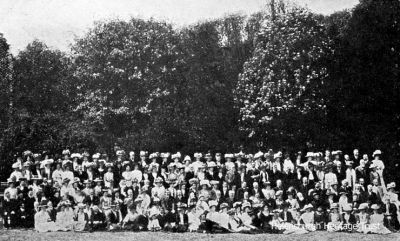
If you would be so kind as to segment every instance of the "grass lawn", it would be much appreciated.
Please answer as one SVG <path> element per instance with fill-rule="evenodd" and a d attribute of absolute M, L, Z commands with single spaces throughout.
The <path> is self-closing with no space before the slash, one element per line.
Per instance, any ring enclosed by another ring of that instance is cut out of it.
<path fill-rule="evenodd" d="M 255 241 L 268 240 L 279 241 L 288 240 L 292 241 L 301 240 L 336 240 L 340 241 L 359 240 L 374 240 L 378 241 L 393 240 L 400 241 L 400 233 L 385 235 L 360 234 L 352 233 L 339 233 L 317 232 L 301 235 L 267 234 L 247 235 L 249 234 L 212 234 L 184 233 L 180 234 L 159 232 L 155 233 L 149 232 L 104 232 L 84 233 L 64 232 L 38 233 L 30 230 L 26 231 L 20 230 L 0 230 L 0 241 L 34 241 L 38 240 L 65 241 L 86 241 L 90 240 L 101 241 L 129 241 L 127 240 L 138 241 L 142 240 L 147 241 L 200 241 L 215 240 L 238 241 Z"/>

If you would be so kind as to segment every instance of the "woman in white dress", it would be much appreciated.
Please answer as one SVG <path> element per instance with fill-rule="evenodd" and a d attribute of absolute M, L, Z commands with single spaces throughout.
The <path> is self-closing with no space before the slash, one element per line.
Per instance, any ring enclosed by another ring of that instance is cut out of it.
<path fill-rule="evenodd" d="M 35 214 L 34 218 L 35 230 L 38 232 L 46 232 L 57 231 L 58 229 L 56 223 L 52 222 L 50 217 L 49 214 L 46 209 L 47 207 L 47 202 L 46 200 L 42 200 L 40 205 L 37 207 L 41 210 Z"/>

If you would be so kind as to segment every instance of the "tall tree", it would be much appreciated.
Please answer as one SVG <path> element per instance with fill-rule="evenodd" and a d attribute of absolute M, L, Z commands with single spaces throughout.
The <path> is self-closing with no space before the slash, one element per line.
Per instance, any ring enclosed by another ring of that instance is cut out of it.
<path fill-rule="evenodd" d="M 300 143 L 311 141 L 317 142 L 323 135 L 321 131 L 325 123 L 325 102 L 321 92 L 327 73 L 325 65 L 325 57 L 330 53 L 329 46 L 329 39 L 324 28 L 321 24 L 320 17 L 315 15 L 304 9 L 295 7 L 276 15 L 275 20 L 265 21 L 258 36 L 257 45 L 252 56 L 245 64 L 236 89 L 236 99 L 240 110 L 241 120 L 241 128 L 248 133 L 249 138 L 254 142 L 261 140 L 271 146 L 290 146 L 295 149 Z"/>
<path fill-rule="evenodd" d="M 366 0 L 361 2 L 354 9 L 351 15 L 343 19 L 348 19 L 343 27 L 342 21 L 336 18 L 334 26 L 339 30 L 336 35 L 335 54 L 329 69 L 330 75 L 333 79 L 329 81 L 332 85 L 328 89 L 331 96 L 327 105 L 330 124 L 330 128 L 337 137 L 336 143 L 345 146 L 351 146 L 366 149 L 372 146 L 386 150 L 387 158 L 392 159 L 397 158 L 400 132 L 399 126 L 400 118 L 398 110 L 400 106 L 400 78 L 399 74 L 400 54 L 400 2 L 393 0 Z"/>

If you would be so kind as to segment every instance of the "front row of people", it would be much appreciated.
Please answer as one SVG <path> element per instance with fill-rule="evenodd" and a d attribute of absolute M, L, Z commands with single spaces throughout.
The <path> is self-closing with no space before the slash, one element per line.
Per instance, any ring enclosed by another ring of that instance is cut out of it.
<path fill-rule="evenodd" d="M 176 211 L 168 211 L 163 208 L 159 200 L 155 199 L 150 209 L 144 211 L 141 204 L 142 200 L 139 196 L 132 204 L 127 207 L 127 214 L 123 217 L 118 203 L 102 210 L 96 205 L 91 206 L 80 203 L 73 209 L 68 201 L 61 202 L 58 206 L 58 213 L 52 206 L 51 201 L 43 200 L 38 207 L 38 211 L 34 216 L 34 229 L 39 232 L 62 231 L 116 231 L 120 230 L 133 231 L 155 231 L 221 233 L 227 232 L 250 233 L 266 233 L 301 234 L 319 230 L 326 230 L 330 232 L 352 232 L 386 234 L 390 233 L 396 229 L 390 225 L 390 217 L 386 216 L 379 205 L 375 204 L 362 203 L 357 209 L 350 204 L 344 207 L 334 202 L 328 210 L 324 210 L 320 207 L 316 208 L 310 204 L 305 205 L 303 209 L 299 210 L 291 209 L 289 204 L 283 203 L 279 209 L 273 209 L 267 205 L 253 205 L 248 202 L 236 202 L 231 209 L 227 203 L 219 203 L 213 200 L 208 202 L 201 200 L 188 207 L 183 203 L 177 206 Z"/>

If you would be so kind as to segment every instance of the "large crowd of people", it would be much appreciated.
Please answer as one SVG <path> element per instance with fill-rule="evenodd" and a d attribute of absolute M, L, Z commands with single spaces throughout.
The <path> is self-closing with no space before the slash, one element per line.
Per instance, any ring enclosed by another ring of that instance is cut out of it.
<path fill-rule="evenodd" d="M 49 153 L 36 154 L 29 151 L 23 152 L 12 166 L 13 171 L 9 178 L 2 205 L 2 217 L 5 228 L 33 228 L 38 232 L 61 231 L 115 231 L 120 230 L 135 231 L 200 232 L 214 233 L 225 232 L 258 233 L 294 233 L 299 234 L 322 230 L 330 232 L 353 232 L 386 234 L 399 231 L 399 203 L 395 182 L 385 182 L 385 163 L 381 158 L 382 154 L 380 150 L 373 151 L 371 160 L 368 154 L 361 155 L 356 148 L 350 155 L 337 151 L 314 152 L 290 154 L 270 150 L 253 154 L 237 153 L 196 153 L 184 156 L 179 153 L 148 153 L 144 151 L 137 153 L 118 150 L 111 156 L 104 153 L 75 153 L 65 150 L 56 158 Z"/>

